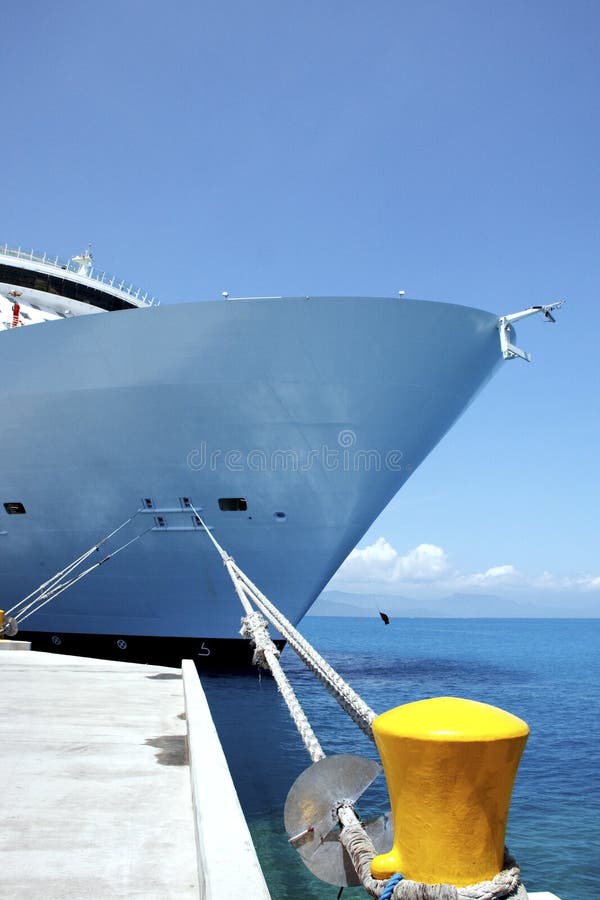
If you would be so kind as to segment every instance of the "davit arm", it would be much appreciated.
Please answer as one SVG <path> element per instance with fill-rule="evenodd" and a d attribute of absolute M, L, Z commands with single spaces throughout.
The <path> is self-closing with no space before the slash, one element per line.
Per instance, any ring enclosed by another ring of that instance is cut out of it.
<path fill-rule="evenodd" d="M 511 343 L 512 329 L 512 323 L 535 314 L 541 314 L 547 322 L 553 323 L 556 321 L 552 313 L 563 305 L 564 300 L 559 300 L 547 305 L 533 306 L 521 311 L 515 313 L 500 317 L 498 323 L 501 348 L 504 359 L 510 359 L 519 358 L 531 363 L 532 358 L 530 354 Z"/>

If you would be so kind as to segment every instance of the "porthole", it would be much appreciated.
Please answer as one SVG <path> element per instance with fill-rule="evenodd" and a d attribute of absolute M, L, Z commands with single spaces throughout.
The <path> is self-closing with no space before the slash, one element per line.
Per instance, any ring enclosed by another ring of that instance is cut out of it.
<path fill-rule="evenodd" d="M 219 498 L 218 502 L 220 510 L 225 511 L 246 511 L 248 507 L 247 502 L 245 498 Z"/>
<path fill-rule="evenodd" d="M 4 508 L 7 514 L 14 515 L 25 514 L 26 510 L 23 503 L 14 501 L 9 502 L 4 502 Z"/>
<path fill-rule="evenodd" d="M 275 521 L 281 522 L 285 521 L 287 518 L 286 512 L 278 511 L 273 514 L 273 517 L 277 520 Z"/>

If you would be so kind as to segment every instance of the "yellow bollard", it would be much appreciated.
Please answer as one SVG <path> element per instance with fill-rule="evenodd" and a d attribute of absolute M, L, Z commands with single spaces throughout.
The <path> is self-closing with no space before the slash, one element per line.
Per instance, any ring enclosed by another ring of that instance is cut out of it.
<path fill-rule="evenodd" d="M 529 731 L 527 724 L 515 716 L 496 707 L 465 699 L 443 697 L 410 703 L 382 714 L 373 721 L 373 732 L 385 772 L 392 808 L 394 827 L 394 844 L 390 853 L 376 856 L 370 868 L 374 877 L 382 879 L 401 871 L 405 878 L 430 884 L 449 883 L 459 887 L 489 879 L 502 870 L 506 824 L 513 784 Z"/>
<path fill-rule="evenodd" d="M 4 617 L 5 613 L 4 610 L 0 609 L 0 640 L 4 640 Z"/>

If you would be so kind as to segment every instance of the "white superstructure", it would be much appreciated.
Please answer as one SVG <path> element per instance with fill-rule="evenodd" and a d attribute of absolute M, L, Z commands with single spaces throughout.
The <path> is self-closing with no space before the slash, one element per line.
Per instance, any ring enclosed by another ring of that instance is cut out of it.
<path fill-rule="evenodd" d="M 112 308 L 128 308 L 152 306 L 156 299 L 124 279 L 118 278 L 94 267 L 90 248 L 67 261 L 47 255 L 12 247 L 0 245 L 0 330 L 78 315 L 93 314 L 104 310 L 112 304 Z M 95 305 L 104 301 L 104 306 Z"/>

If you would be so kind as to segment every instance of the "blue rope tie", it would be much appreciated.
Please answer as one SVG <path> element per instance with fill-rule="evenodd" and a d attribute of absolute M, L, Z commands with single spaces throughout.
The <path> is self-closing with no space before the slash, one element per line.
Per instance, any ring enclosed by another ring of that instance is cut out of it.
<path fill-rule="evenodd" d="M 396 873 L 389 879 L 383 892 L 380 896 L 380 900 L 391 900 L 394 889 L 397 884 L 403 879 L 403 875 L 400 873 Z"/>

